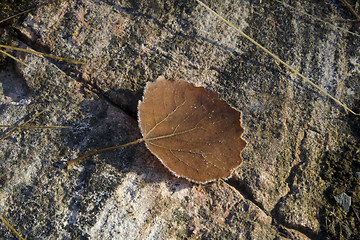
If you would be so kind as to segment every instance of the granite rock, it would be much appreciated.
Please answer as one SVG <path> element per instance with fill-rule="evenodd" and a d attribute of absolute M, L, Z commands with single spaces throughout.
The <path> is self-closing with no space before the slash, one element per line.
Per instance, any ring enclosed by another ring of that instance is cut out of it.
<path fill-rule="evenodd" d="M 12 68 L 5 69 L 0 77 L 4 91 L 1 100 L 0 123 L 5 124 L 18 124 L 47 109 L 30 123 L 35 125 L 70 126 L 61 130 L 18 130 L 1 142 L 1 198 L 0 213 L 27 239 L 182 239 L 299 239 L 337 237 L 339 233 L 328 229 L 325 220 L 328 207 L 333 205 L 330 189 L 334 182 L 340 187 L 349 187 L 352 181 L 345 179 L 337 181 L 339 176 L 353 176 L 360 164 L 358 151 L 359 143 L 359 118 L 347 113 L 339 106 L 304 83 L 292 73 L 247 41 L 194 1 L 76 0 L 47 4 L 26 15 L 16 27 L 20 33 L 19 46 L 85 62 L 87 65 L 76 65 L 47 58 L 20 53 L 16 55 L 28 65 L 17 64 Z M 136 116 L 136 106 L 146 82 L 155 80 L 161 74 L 169 79 L 180 78 L 215 91 L 233 107 L 242 112 L 242 120 L 245 130 L 244 137 L 248 144 L 242 155 L 244 160 L 233 179 L 202 185 L 197 185 L 172 176 L 142 144 L 90 157 L 69 170 L 62 169 L 63 163 L 92 150 L 133 141 L 140 137 Z M 356 32 L 356 26 L 337 19 L 352 19 L 351 13 L 336 2 L 296 2 L 293 9 L 279 1 L 205 1 L 243 31 L 354 110 L 359 112 L 360 92 L 359 73 L 359 49 L 357 36 L 315 20 L 308 13 Z M 359 222 L 345 226 L 349 231 L 348 238 L 353 237 Z M 10 240 L 14 235 L 2 225 L 0 234 Z M 340 163 L 346 151 L 348 163 Z M 338 164 L 344 164 L 340 175 Z"/>

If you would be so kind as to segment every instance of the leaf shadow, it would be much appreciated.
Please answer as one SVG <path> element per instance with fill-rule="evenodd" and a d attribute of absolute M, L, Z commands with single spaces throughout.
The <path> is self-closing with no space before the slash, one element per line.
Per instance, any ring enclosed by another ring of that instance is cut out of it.
<path fill-rule="evenodd" d="M 83 155 L 91 151 L 108 147 L 124 144 L 135 140 L 141 138 L 140 130 L 137 123 L 137 119 L 131 109 L 136 109 L 139 98 L 139 93 L 128 90 L 118 90 L 117 94 L 113 92 L 109 94 L 113 100 L 123 99 L 124 96 L 133 96 L 129 103 L 121 102 L 125 104 L 120 107 L 107 99 L 90 100 L 86 100 L 81 103 L 80 111 L 87 117 L 80 121 L 69 123 L 74 126 L 71 130 L 64 132 L 62 137 L 63 141 L 72 151 L 76 150 L 79 156 Z M 135 174 L 137 179 L 146 184 L 165 182 L 170 192 L 174 192 L 190 186 L 190 184 L 187 180 L 178 178 L 172 175 L 160 162 L 155 156 L 153 156 L 143 143 L 131 146 L 106 152 L 89 157 L 76 164 L 81 166 L 80 173 L 76 174 L 78 178 L 77 183 L 88 185 L 99 180 L 101 182 L 102 171 L 109 172 L 116 170 L 115 175 L 120 176 L 125 179 L 130 173 Z M 54 166 L 58 168 L 66 167 L 62 162 L 55 162 Z M 73 174 L 74 169 L 69 169 L 70 174 Z M 116 97 L 119 94 L 124 95 Z M 126 112 L 122 109 L 128 109 Z"/>

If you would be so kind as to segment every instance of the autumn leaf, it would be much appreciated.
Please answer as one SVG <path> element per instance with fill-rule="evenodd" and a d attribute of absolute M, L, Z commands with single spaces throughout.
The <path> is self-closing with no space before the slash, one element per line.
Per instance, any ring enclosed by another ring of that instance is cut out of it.
<path fill-rule="evenodd" d="M 241 137 L 244 130 L 241 126 L 241 113 L 230 107 L 225 101 L 219 99 L 218 95 L 201 87 L 197 87 L 184 81 L 168 81 L 161 76 L 154 82 L 148 82 L 144 92 L 143 101 L 139 102 L 138 112 L 139 124 L 143 137 L 133 142 L 122 145 L 95 151 L 73 160 L 68 163 L 68 167 L 74 163 L 88 156 L 105 151 L 144 142 L 149 150 L 175 175 L 199 183 L 206 183 L 217 179 L 230 177 L 235 169 L 241 164 L 242 160 L 240 153 L 247 144 Z"/>
<path fill-rule="evenodd" d="M 175 175 L 195 182 L 204 183 L 221 178 L 226 178 L 230 176 L 235 168 L 239 166 L 242 161 L 240 154 L 247 143 L 240 137 L 244 130 L 240 125 L 240 113 L 229 106 L 226 102 L 219 99 L 216 93 L 208 91 L 201 87 L 197 87 L 184 81 L 169 81 L 161 77 L 153 83 L 149 82 L 145 89 L 143 101 L 140 102 L 138 111 L 140 128 L 147 148 Z"/>

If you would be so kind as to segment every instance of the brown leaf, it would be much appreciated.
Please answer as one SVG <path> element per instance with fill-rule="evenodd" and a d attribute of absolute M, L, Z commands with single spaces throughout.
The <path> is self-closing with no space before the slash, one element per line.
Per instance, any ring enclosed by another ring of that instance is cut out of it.
<path fill-rule="evenodd" d="M 246 142 L 240 137 L 244 130 L 241 126 L 240 121 L 241 117 L 239 112 L 230 107 L 226 102 L 219 99 L 216 93 L 208 91 L 201 87 L 197 87 L 184 81 L 168 81 L 161 77 L 154 82 L 147 84 L 144 94 L 143 101 L 139 103 L 139 123 L 143 138 L 148 149 L 174 174 L 179 177 L 184 177 L 191 181 L 200 183 L 204 183 L 221 178 L 227 178 L 231 176 L 235 168 L 239 166 L 242 161 L 240 154 L 246 145 Z"/>

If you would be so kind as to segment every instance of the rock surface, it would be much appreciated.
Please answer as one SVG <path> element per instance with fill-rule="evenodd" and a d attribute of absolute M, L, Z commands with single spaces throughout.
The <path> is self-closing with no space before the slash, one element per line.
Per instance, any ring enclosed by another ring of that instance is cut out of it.
<path fill-rule="evenodd" d="M 77 0 L 48 4 L 26 15 L 17 27 L 21 35 L 20 46 L 86 62 L 86 65 L 77 65 L 22 53 L 17 54 L 27 65 L 18 64 L 13 68 L 3 69 L 0 78 L 2 85 L 0 124 L 20 124 L 46 108 L 46 111 L 32 121 L 31 125 L 70 126 L 61 130 L 18 130 L 1 142 L 0 161 L 0 213 L 27 239 L 259 239 L 357 238 L 359 226 L 359 198 L 352 197 L 352 205 L 347 217 L 336 207 L 335 196 L 343 192 L 359 196 L 355 175 L 360 169 L 359 142 L 359 118 L 346 113 L 343 109 L 302 82 L 296 76 L 239 35 L 194 1 Z M 169 79 L 180 78 L 215 91 L 233 107 L 242 112 L 242 119 L 248 144 L 242 155 L 244 160 L 234 178 L 205 185 L 198 185 L 172 176 L 142 144 L 90 157 L 67 171 L 62 168 L 63 163 L 89 151 L 132 141 L 140 137 L 136 116 L 136 106 L 146 82 L 155 80 L 161 74 Z M 324 19 L 343 28 L 358 31 L 352 22 L 343 22 L 338 19 L 353 19 L 352 15 L 337 2 L 297 2 L 294 9 L 278 1 L 206 1 L 211 7 L 279 57 L 354 110 L 359 112 L 360 94 L 360 49 L 357 36 L 318 21 L 308 16 L 305 12 Z M 2 224 L 0 234 L 5 239 L 12 239 L 15 235 Z"/>

